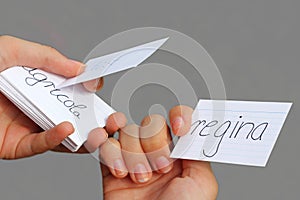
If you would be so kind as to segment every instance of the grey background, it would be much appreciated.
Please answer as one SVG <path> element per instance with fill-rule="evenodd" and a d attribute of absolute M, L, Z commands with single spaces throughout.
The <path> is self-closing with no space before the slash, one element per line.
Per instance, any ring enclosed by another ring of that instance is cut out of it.
<path fill-rule="evenodd" d="M 225 84 L 228 99 L 262 100 L 275 101 L 293 101 L 294 105 L 283 128 L 266 168 L 260 168 L 219 164 L 212 164 L 220 185 L 219 198 L 223 200 L 238 199 L 297 199 L 300 182 L 299 164 L 299 124 L 297 116 L 300 112 L 299 103 L 300 99 L 299 90 L 300 81 L 298 77 L 300 72 L 299 62 L 300 42 L 299 38 L 300 32 L 300 1 L 294 0 L 235 0 L 179 1 L 175 0 L 145 1 L 136 0 L 132 1 L 119 0 L 101 1 L 81 1 L 62 0 L 56 1 L 22 0 L 1 1 L 0 8 L 0 33 L 13 35 L 53 46 L 69 57 L 79 60 L 83 60 L 88 52 L 101 41 L 112 35 L 131 28 L 149 26 L 165 27 L 182 32 L 192 37 L 202 44 L 212 57 L 221 71 Z M 101 184 L 99 168 L 96 160 L 89 155 L 74 155 L 47 153 L 36 157 L 14 161 L 0 161 L 0 199 L 10 200 L 21 199 L 65 199 L 99 199 L 101 195 Z M 105 79 L 105 86 L 101 94 L 105 100 L 109 100 L 111 87 L 116 81 L 120 75 L 114 75 Z M 143 102 L 138 101 L 139 95 L 143 94 L 142 90 L 138 90 L 133 101 L 139 107 L 143 107 Z M 146 114 L 137 109 L 136 120 Z M 204 88 L 203 93 L 199 92 L 199 97 L 210 97 Z"/>

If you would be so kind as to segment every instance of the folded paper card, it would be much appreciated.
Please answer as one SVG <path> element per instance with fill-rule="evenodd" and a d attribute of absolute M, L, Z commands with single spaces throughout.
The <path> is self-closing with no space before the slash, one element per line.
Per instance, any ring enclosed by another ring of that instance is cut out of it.
<path fill-rule="evenodd" d="M 166 42 L 168 38 L 161 39 L 141 45 L 107 55 L 89 60 L 86 64 L 86 68 L 84 72 L 78 76 L 73 78 L 68 79 L 63 82 L 56 87 L 60 88 L 80 83 L 97 78 L 101 77 L 137 66 L 150 56 Z"/>
<path fill-rule="evenodd" d="M 209 100 L 200 100 L 193 113 L 192 120 L 192 125 L 189 133 L 179 139 L 171 154 L 171 158 L 177 158 L 209 161 L 235 164 L 259 166 L 265 166 L 289 111 L 293 103 L 266 102 L 236 101 Z"/>
<path fill-rule="evenodd" d="M 89 92 L 79 83 L 130 68 L 138 65 L 155 52 L 167 39 L 162 39 L 132 48 L 90 60 L 87 63 L 86 71 L 76 78 L 69 79 L 37 69 L 17 66 L 10 68 L 0 73 L 0 91 L 5 95 L 21 110 L 43 129 L 47 130 L 64 121 L 68 121 L 72 123 L 76 131 L 68 137 L 62 142 L 66 147 L 72 151 L 77 151 L 86 140 L 89 132 L 96 127 L 103 127 L 108 116 L 115 111 L 98 96 Z M 57 88 L 58 84 L 64 88 Z M 110 63 L 107 65 L 102 63 Z"/>

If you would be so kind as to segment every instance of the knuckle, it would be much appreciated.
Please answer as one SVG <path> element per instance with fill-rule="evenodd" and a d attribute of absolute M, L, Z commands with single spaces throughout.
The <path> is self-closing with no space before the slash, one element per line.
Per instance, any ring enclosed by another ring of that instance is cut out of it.
<path fill-rule="evenodd" d="M 190 106 L 182 105 L 176 105 L 178 106 L 174 106 L 170 111 L 170 113 L 174 112 L 183 113 L 185 111 L 189 112 L 193 112 L 193 110 Z"/>
<path fill-rule="evenodd" d="M 104 144 L 100 146 L 100 151 L 99 153 L 102 158 L 104 158 L 108 155 L 113 151 L 121 150 L 120 149 L 120 143 L 114 138 L 108 138 L 108 139 Z"/>
<path fill-rule="evenodd" d="M 148 152 L 150 151 L 154 151 L 155 150 L 160 149 L 165 146 L 169 146 L 171 143 L 171 137 L 170 137 L 168 129 L 166 128 L 158 134 L 153 134 L 149 133 L 148 135 L 143 135 L 141 138 L 141 144 L 144 150 Z"/>
<path fill-rule="evenodd" d="M 122 151 L 135 152 L 142 152 L 142 150 L 139 137 L 139 127 L 135 124 L 130 124 L 123 128 L 122 127 L 119 138 Z"/>
<path fill-rule="evenodd" d="M 119 143 L 117 139 L 116 141 L 116 139 L 111 137 L 110 139 L 109 137 L 106 143 L 107 147 L 115 147 L 120 148 L 120 143 Z"/>
<path fill-rule="evenodd" d="M 142 124 L 141 129 L 141 133 L 140 133 L 142 138 L 147 138 L 152 137 L 156 135 L 160 135 L 160 133 L 168 132 L 167 131 L 167 126 L 166 121 L 163 116 L 156 114 L 152 115 L 150 115 L 144 118 L 141 124 Z"/>
<path fill-rule="evenodd" d="M 142 141 L 142 146 L 145 152 L 152 152 L 156 151 L 166 145 L 164 141 L 165 140 L 158 140 L 151 139 L 147 140 L 142 140 L 141 143 Z"/>
<path fill-rule="evenodd" d="M 141 123 L 143 127 L 144 126 L 147 125 L 153 122 L 164 122 L 166 121 L 164 117 L 162 115 L 156 114 L 153 114 L 149 115 L 145 117 L 144 118 Z"/>
<path fill-rule="evenodd" d="M 122 137 L 126 136 L 130 136 L 135 138 L 139 138 L 139 126 L 135 124 L 129 124 L 127 125 L 123 128 L 121 128 L 121 133 L 120 135 L 122 140 Z"/>

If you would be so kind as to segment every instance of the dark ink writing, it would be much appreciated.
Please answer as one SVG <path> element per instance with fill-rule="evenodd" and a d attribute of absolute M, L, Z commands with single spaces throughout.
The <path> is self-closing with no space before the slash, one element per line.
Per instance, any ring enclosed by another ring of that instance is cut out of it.
<path fill-rule="evenodd" d="M 28 72 L 29 76 L 25 78 L 25 82 L 28 86 L 32 86 L 41 85 L 42 87 L 50 89 L 49 94 L 54 97 L 66 107 L 75 117 L 80 118 L 80 110 L 88 108 L 86 107 L 88 106 L 80 104 L 78 106 L 68 95 L 61 93 L 63 92 L 59 89 L 55 89 L 55 83 L 49 80 L 48 79 L 47 75 L 40 72 L 35 69 L 24 67 L 23 68 L 24 70 Z"/>
<path fill-rule="evenodd" d="M 225 137 L 234 139 L 240 137 L 238 138 L 243 138 L 247 140 L 254 140 L 252 141 L 262 140 L 263 135 L 265 132 L 269 124 L 268 122 L 265 122 L 257 124 L 250 122 L 239 121 L 233 122 L 229 120 L 222 122 L 215 120 L 210 121 L 202 120 L 196 120 L 192 125 L 191 130 L 192 130 L 190 134 L 192 135 L 196 133 L 201 137 L 212 136 L 216 139 L 216 145 L 213 149 L 209 149 L 208 153 L 206 148 L 202 150 L 203 155 L 207 157 L 212 157 L 216 155 L 226 134 L 229 135 Z M 242 119 L 243 116 L 239 116 L 239 119 Z"/>

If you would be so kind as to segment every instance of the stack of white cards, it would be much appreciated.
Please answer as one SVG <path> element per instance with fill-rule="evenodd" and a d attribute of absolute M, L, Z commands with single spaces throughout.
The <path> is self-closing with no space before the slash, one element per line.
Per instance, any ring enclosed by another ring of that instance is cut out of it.
<path fill-rule="evenodd" d="M 104 102 L 96 95 L 86 91 L 81 84 L 76 85 L 72 87 L 68 87 L 60 89 L 54 87 L 64 81 L 64 78 L 56 75 L 39 70 L 22 67 L 13 67 L 1 73 L 0 82 L 1 91 L 28 116 L 43 129 L 47 130 L 64 121 L 68 121 L 72 123 L 75 128 L 75 132 L 63 141 L 63 144 L 72 151 L 76 151 L 83 143 L 85 141 L 90 130 L 99 126 L 102 127 L 105 125 L 105 121 L 108 116 L 114 112 L 112 108 Z"/>
<path fill-rule="evenodd" d="M 0 91 L 8 98 L 23 112 L 42 128 L 47 130 L 62 122 L 67 121 L 71 122 L 75 129 L 74 133 L 65 139 L 62 144 L 72 151 L 77 151 L 87 139 L 88 134 L 93 128 L 105 126 L 106 118 L 115 111 L 107 104 L 95 94 L 89 92 L 79 83 L 97 78 L 133 67 L 137 66 L 156 51 L 167 39 L 162 39 L 156 41 L 97 58 L 92 59 L 87 62 L 86 70 L 82 74 L 75 78 L 69 79 L 37 69 L 17 66 L 6 70 L 0 73 Z"/>

